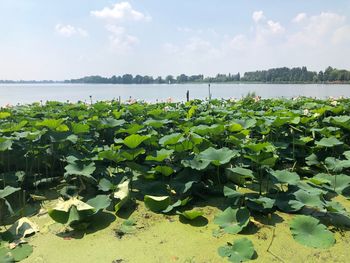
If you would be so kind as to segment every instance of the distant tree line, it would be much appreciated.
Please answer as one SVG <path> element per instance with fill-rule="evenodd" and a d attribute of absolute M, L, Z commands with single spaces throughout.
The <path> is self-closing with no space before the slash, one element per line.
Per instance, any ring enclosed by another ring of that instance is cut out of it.
<path fill-rule="evenodd" d="M 251 72 L 246 72 L 240 81 L 255 82 L 278 83 L 284 82 L 297 83 L 307 83 L 330 82 L 350 82 L 350 71 L 345 70 L 341 70 L 329 67 L 323 72 L 323 71 L 318 72 L 308 71 L 306 67 L 302 67 L 290 68 L 285 67 L 281 68 L 275 68 L 267 70 Z"/>
<path fill-rule="evenodd" d="M 340 70 L 335 68 L 329 67 L 324 71 L 316 72 L 312 71 L 308 71 L 306 67 L 299 67 L 291 68 L 283 67 L 281 68 L 276 68 L 251 72 L 247 72 L 241 77 L 240 73 L 234 74 L 218 74 L 214 77 L 206 77 L 202 74 L 196 75 L 190 75 L 182 74 L 178 76 L 169 75 L 164 78 L 160 76 L 158 77 L 125 74 L 121 76 L 104 77 L 96 75 L 97 76 L 88 76 L 77 79 L 66 80 L 64 83 L 75 83 L 108 84 L 167 84 L 202 83 L 219 83 L 242 82 L 276 83 L 346 83 L 350 82 L 350 71 L 346 70 Z M 38 81 L 22 81 L 0 80 L 0 84 L 3 83 L 60 83 L 64 81 L 54 81 L 50 80 Z"/>
<path fill-rule="evenodd" d="M 98 76 L 91 76 L 65 81 L 69 83 L 94 83 L 117 84 L 166 84 L 201 83 L 217 83 L 240 82 L 251 82 L 274 83 L 319 83 L 346 82 L 350 82 L 350 71 L 344 70 L 340 70 L 335 68 L 329 67 L 324 71 L 316 72 L 312 71 L 308 71 L 306 67 L 301 67 L 291 68 L 284 67 L 280 68 L 275 68 L 267 70 L 248 72 L 246 72 L 242 78 L 239 73 L 235 74 L 218 74 L 214 77 L 204 77 L 204 75 L 195 75 L 187 76 L 185 73 L 175 77 L 171 75 L 169 75 L 164 78 L 160 76 L 155 78 L 151 76 L 146 76 L 126 74 L 121 76 L 113 76 L 109 78 Z"/>
<path fill-rule="evenodd" d="M 229 82 L 240 81 L 240 73 L 236 74 L 219 74 L 215 77 L 204 77 L 204 75 L 193 75 L 187 76 L 186 74 L 182 74 L 178 76 L 169 75 L 164 78 L 160 76 L 155 78 L 151 76 L 144 76 L 138 75 L 134 76 L 130 74 L 125 74 L 121 76 L 113 76 L 109 78 L 98 76 L 89 76 L 78 79 L 74 79 L 66 81 L 70 83 L 94 83 L 117 84 L 170 84 L 197 83 L 223 82 Z"/>

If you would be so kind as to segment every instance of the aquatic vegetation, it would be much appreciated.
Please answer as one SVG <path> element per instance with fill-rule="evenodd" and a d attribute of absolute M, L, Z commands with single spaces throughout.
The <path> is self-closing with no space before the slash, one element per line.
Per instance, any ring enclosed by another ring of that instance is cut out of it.
<path fill-rule="evenodd" d="M 118 101 L 98 102 L 94 104 L 49 102 L 0 109 L 0 225 L 6 217 L 9 224 L 25 214 L 28 203 L 40 204 L 46 197 L 44 191 L 49 188 L 54 190 L 58 201 L 48 212 L 55 221 L 76 229 L 88 228 L 99 214 L 108 209 L 118 214 L 125 209 L 132 209 L 136 200 L 143 201 L 148 209 L 154 212 L 172 215 L 176 214 L 191 221 L 202 216 L 201 211 L 196 209 L 197 200 L 209 200 L 215 195 L 226 199 L 220 208 L 224 211 L 215 217 L 214 221 L 225 233 L 236 234 L 248 227 L 253 214 L 268 218 L 277 211 L 312 215 L 305 224 L 297 216 L 291 228 L 295 240 L 305 245 L 303 227 L 311 219 L 342 228 L 349 226 L 349 214 L 341 204 L 333 199 L 338 196 L 350 198 L 350 142 L 348 134 L 350 127 L 350 99 L 339 99 L 334 106 L 330 100 L 318 100 L 309 98 L 256 100 L 247 98 L 239 101 L 221 100 L 200 101 L 196 100 L 184 103 L 169 103 L 148 104 L 141 102 L 130 104 L 122 104 Z M 312 223 L 316 229 L 322 228 L 321 233 L 328 233 L 326 225 Z"/>

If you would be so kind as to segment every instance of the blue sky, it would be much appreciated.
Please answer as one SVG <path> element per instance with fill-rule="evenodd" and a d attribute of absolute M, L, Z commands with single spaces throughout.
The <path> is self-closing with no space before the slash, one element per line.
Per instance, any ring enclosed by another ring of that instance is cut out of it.
<path fill-rule="evenodd" d="M 218 1 L 200 0 L 179 0 L 175 1 L 147 0 L 120 1 L 86 0 L 0 0 L 0 79 L 66 79 L 95 74 L 107 76 L 129 73 L 136 74 L 146 74 L 155 76 L 180 73 L 214 75 L 218 73 L 232 73 L 283 66 L 291 67 L 304 65 L 313 70 L 321 70 L 329 65 L 340 68 L 350 69 L 350 0 L 282 0 L 222 0 Z"/>

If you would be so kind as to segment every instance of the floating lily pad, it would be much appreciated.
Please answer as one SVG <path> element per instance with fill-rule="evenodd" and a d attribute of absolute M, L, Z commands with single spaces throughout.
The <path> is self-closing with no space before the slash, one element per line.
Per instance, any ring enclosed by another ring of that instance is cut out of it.
<path fill-rule="evenodd" d="M 193 209 L 194 210 L 189 210 L 182 212 L 177 212 L 178 215 L 179 213 L 179 215 L 184 217 L 189 220 L 193 220 L 201 216 L 203 216 L 204 213 L 201 211 Z"/>
<path fill-rule="evenodd" d="M 307 246 L 315 248 L 328 248 L 334 245 L 335 239 L 333 233 L 328 230 L 327 227 L 322 224 L 316 219 L 310 216 L 299 215 L 292 220 L 289 225 L 294 239 L 301 244 Z"/>
<path fill-rule="evenodd" d="M 218 248 L 218 254 L 222 257 L 227 257 L 230 262 L 238 263 L 248 261 L 252 259 L 254 257 L 255 251 L 253 244 L 250 240 L 246 238 L 242 238 L 234 241 L 233 244 L 229 244 Z"/>
<path fill-rule="evenodd" d="M 214 218 L 214 223 L 220 226 L 226 233 L 235 234 L 240 232 L 248 225 L 249 221 L 250 214 L 248 209 L 244 208 L 238 209 L 234 209 L 230 207 L 226 209 L 221 213 Z"/>

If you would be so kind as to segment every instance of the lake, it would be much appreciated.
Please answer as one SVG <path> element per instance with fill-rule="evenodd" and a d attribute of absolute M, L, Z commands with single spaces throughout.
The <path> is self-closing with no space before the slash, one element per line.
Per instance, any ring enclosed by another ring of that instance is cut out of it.
<path fill-rule="evenodd" d="M 175 101 L 186 101 L 186 91 L 189 90 L 191 99 L 197 98 L 204 99 L 208 97 L 208 84 L 175 84 L 171 85 L 163 84 L 137 85 L 88 84 L 0 84 L 0 105 L 13 104 L 21 103 L 20 104 L 51 100 L 60 101 L 68 101 L 75 102 L 80 100 L 89 102 L 92 95 L 92 101 L 103 100 L 109 100 L 116 99 L 120 96 L 123 101 L 131 98 L 149 102 L 164 101 L 168 98 L 172 98 Z M 341 96 L 350 97 L 350 85 L 324 84 L 224 84 L 211 84 L 211 88 L 212 98 L 240 98 L 250 92 L 254 92 L 263 98 L 307 96 L 312 97 L 325 98 L 330 96 L 337 97 Z"/>

